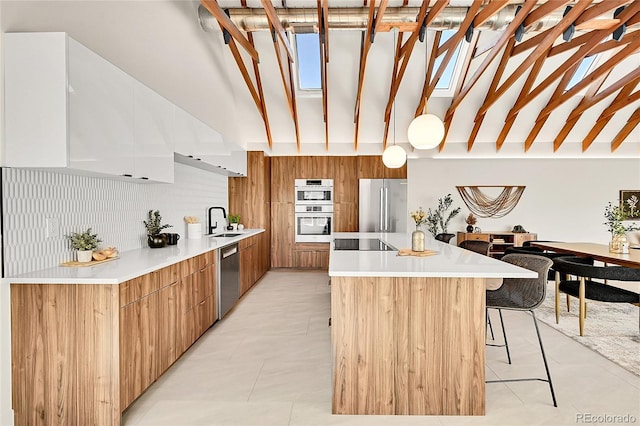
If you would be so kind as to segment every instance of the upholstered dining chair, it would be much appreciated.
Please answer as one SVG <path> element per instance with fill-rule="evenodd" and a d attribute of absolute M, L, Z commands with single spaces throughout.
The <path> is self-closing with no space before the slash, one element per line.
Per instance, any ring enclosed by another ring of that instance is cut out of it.
<path fill-rule="evenodd" d="M 473 240 L 466 240 L 459 243 L 459 247 L 481 254 L 488 256 L 491 244 L 487 241 Z"/>
<path fill-rule="evenodd" d="M 583 337 L 586 314 L 586 299 L 604 302 L 617 303 L 629 303 L 640 306 L 640 294 L 604 283 L 608 280 L 619 281 L 640 281 L 640 268 L 633 268 L 622 266 L 593 266 L 593 259 L 571 256 L 554 258 L 554 267 L 556 274 L 555 306 L 556 322 L 559 323 L 559 300 L 561 292 L 579 299 L 579 335 Z M 572 275 L 578 279 L 570 279 Z"/>
<path fill-rule="evenodd" d="M 546 372 L 547 379 L 535 378 L 528 378 L 493 380 L 487 381 L 487 383 L 522 381 L 543 381 L 549 384 L 553 405 L 557 408 L 557 403 L 542 340 L 534 310 L 545 300 L 546 292 L 546 278 L 549 270 L 552 265 L 552 261 L 545 257 L 529 254 L 507 254 L 500 260 L 537 272 L 537 278 L 505 278 L 501 287 L 496 290 L 486 292 L 486 307 L 498 309 L 504 340 L 504 345 L 490 345 L 492 346 L 505 346 L 509 365 L 512 362 L 509 350 L 507 337 L 502 314 L 502 310 L 529 311 L 532 316 Z"/>
<path fill-rule="evenodd" d="M 435 236 L 435 239 L 446 243 L 449 243 L 452 238 L 455 237 L 455 234 L 445 233 L 440 233 Z"/>
<path fill-rule="evenodd" d="M 567 254 L 551 252 L 547 252 L 542 249 L 538 247 L 530 246 L 525 246 L 523 242 L 523 247 L 509 247 L 505 250 L 505 254 L 511 254 L 515 253 L 522 254 L 531 254 L 541 256 L 548 258 L 552 260 L 558 257 L 567 256 Z M 548 273 L 547 278 L 549 280 L 555 280 L 555 271 L 552 266 Z"/>

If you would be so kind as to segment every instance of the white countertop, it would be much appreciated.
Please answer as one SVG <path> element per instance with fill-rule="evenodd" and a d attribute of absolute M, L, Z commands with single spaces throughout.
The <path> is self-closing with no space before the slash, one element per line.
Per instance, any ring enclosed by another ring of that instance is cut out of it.
<path fill-rule="evenodd" d="M 238 233 L 243 235 L 235 237 L 220 237 L 204 236 L 200 239 L 180 239 L 178 244 L 154 249 L 148 247 L 121 252 L 118 259 L 93 266 L 81 267 L 57 267 L 41 270 L 2 279 L 4 283 L 21 284 L 118 284 L 212 250 L 218 249 L 237 242 L 245 238 L 264 232 L 264 229 L 246 229 L 242 231 L 226 231 L 230 233 Z"/>
<path fill-rule="evenodd" d="M 398 251 L 366 251 L 334 250 L 335 245 L 332 240 L 330 253 L 329 270 L 329 276 L 363 276 L 386 277 L 467 277 L 490 278 L 537 278 L 537 273 L 499 260 L 435 240 L 426 231 L 425 249 L 437 251 L 436 255 L 423 257 L 405 256 L 398 256 Z M 398 249 L 411 248 L 411 234 L 397 233 L 351 233 L 334 233 L 332 238 L 378 238 Z"/>

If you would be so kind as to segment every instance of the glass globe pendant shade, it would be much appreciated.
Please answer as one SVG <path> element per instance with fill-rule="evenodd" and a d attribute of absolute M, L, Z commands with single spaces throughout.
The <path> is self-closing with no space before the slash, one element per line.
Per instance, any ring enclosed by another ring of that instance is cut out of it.
<path fill-rule="evenodd" d="M 423 114 L 413 119 L 408 128 L 408 139 L 411 145 L 417 149 L 431 149 L 437 147 L 443 140 L 445 133 L 444 124 L 440 118 L 432 114 Z"/>
<path fill-rule="evenodd" d="M 385 149 L 382 155 L 382 160 L 385 166 L 389 168 L 399 168 L 403 166 L 406 161 L 407 155 L 404 149 L 401 146 L 393 145 Z"/>

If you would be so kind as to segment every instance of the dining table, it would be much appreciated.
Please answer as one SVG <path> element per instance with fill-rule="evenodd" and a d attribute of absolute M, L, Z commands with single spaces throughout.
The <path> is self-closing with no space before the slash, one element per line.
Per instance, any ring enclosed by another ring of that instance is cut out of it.
<path fill-rule="evenodd" d="M 592 243 L 586 242 L 531 242 L 531 245 L 542 249 L 559 253 L 564 253 L 571 254 L 582 257 L 590 257 L 596 260 L 606 263 L 635 268 L 640 268 L 640 247 L 633 247 L 629 249 L 629 253 L 614 253 L 609 251 L 609 246 L 605 244 Z"/>

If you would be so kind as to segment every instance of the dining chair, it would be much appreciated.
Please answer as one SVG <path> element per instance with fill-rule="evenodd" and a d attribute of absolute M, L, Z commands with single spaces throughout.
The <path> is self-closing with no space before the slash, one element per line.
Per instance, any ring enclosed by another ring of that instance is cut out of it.
<path fill-rule="evenodd" d="M 475 240 L 467 240 L 460 242 L 459 247 L 468 250 L 481 254 L 488 256 L 491 244 L 487 241 Z"/>
<path fill-rule="evenodd" d="M 561 292 L 579 299 L 579 328 L 580 336 L 584 336 L 584 327 L 586 315 L 586 299 L 612 303 L 630 303 L 640 307 L 640 294 L 605 283 L 610 280 L 627 282 L 640 281 L 640 268 L 634 268 L 622 266 L 593 266 L 593 259 L 572 256 L 554 258 L 554 269 L 556 270 L 555 303 L 556 322 L 559 323 L 559 300 Z M 577 279 L 571 279 L 573 275 Z"/>
<path fill-rule="evenodd" d="M 505 254 L 511 254 L 515 253 L 522 254 L 531 254 L 540 256 L 548 258 L 552 260 L 558 257 L 563 256 L 567 256 L 567 254 L 551 252 L 544 251 L 542 248 L 526 245 L 524 245 L 528 242 L 524 242 L 522 247 L 509 247 L 505 250 Z M 555 280 L 555 271 L 552 266 L 547 275 L 547 280 Z"/>
<path fill-rule="evenodd" d="M 436 235 L 435 234 L 435 239 L 442 242 L 449 243 L 452 238 L 455 237 L 455 234 L 445 233 L 441 233 Z"/>
<path fill-rule="evenodd" d="M 552 265 L 552 261 L 545 257 L 529 254 L 507 254 L 500 260 L 537 272 L 538 277 L 534 278 L 505 278 L 501 287 L 496 290 L 486 291 L 486 308 L 493 308 L 498 310 L 504 339 L 504 345 L 489 345 L 493 346 L 505 346 L 508 361 L 511 365 L 511 358 L 502 314 L 502 310 L 529 311 L 532 316 L 546 372 L 547 379 L 535 378 L 521 378 L 494 380 L 487 381 L 487 383 L 528 381 L 539 381 L 548 382 L 554 407 L 558 407 L 553 387 L 549 369 L 535 313 L 535 309 L 540 306 L 545 299 L 546 293 L 546 278 L 549 270 Z"/>

